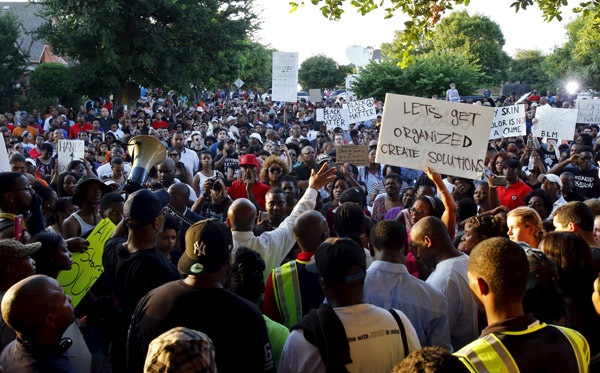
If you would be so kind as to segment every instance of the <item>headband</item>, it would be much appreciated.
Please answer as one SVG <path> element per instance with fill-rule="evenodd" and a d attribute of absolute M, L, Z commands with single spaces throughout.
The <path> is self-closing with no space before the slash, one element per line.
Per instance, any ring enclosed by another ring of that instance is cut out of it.
<path fill-rule="evenodd" d="M 432 206 L 432 209 L 435 210 L 436 210 L 436 203 L 435 198 L 434 198 L 430 196 L 426 195 L 423 197 L 426 197 L 429 201 Z"/>

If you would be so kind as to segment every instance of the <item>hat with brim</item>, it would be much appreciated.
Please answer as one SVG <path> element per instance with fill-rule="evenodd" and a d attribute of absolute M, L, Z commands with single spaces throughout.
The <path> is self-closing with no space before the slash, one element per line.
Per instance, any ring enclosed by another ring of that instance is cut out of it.
<path fill-rule="evenodd" d="M 37 242 L 28 244 L 23 243 L 14 239 L 5 239 L 0 241 L 0 267 L 6 268 L 10 267 L 20 259 L 27 257 L 36 252 L 41 248 L 42 244 L 41 242 Z"/>
<path fill-rule="evenodd" d="M 72 197 L 72 203 L 78 206 L 81 206 L 83 197 L 83 192 L 86 186 L 92 183 L 97 183 L 101 187 L 102 195 L 113 191 L 113 189 L 105 184 L 94 176 L 90 175 L 85 175 L 80 179 L 78 180 L 74 194 Z"/>
<path fill-rule="evenodd" d="M 189 275 L 201 275 L 210 274 L 219 271 L 226 264 L 230 257 L 233 246 L 233 242 L 231 230 L 222 222 L 217 219 L 205 219 L 197 222 L 188 228 L 185 235 L 185 251 L 178 261 L 178 269 L 183 273 Z"/>
<path fill-rule="evenodd" d="M 162 189 L 152 192 L 146 189 L 141 189 L 131 194 L 124 205 L 123 213 L 123 217 L 128 227 L 132 229 L 139 229 L 149 225 L 151 223 L 158 217 L 161 211 L 171 200 L 171 198 L 168 192 Z"/>

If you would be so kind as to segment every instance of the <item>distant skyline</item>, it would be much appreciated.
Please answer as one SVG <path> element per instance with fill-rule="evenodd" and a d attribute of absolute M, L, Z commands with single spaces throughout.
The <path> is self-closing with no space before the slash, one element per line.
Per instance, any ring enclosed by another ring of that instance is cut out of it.
<path fill-rule="evenodd" d="M 319 54 L 323 54 L 334 59 L 340 64 L 345 65 L 349 63 L 345 55 L 346 48 L 351 45 L 371 46 L 377 49 L 384 43 L 393 41 L 395 30 L 401 30 L 408 18 L 400 12 L 390 19 L 384 19 L 383 10 L 378 9 L 362 17 L 351 5 L 345 6 L 341 21 L 330 21 L 322 16 L 318 6 L 313 6 L 309 0 L 305 0 L 306 5 L 298 8 L 294 14 L 289 12 L 291 8 L 288 1 L 276 0 L 256 0 L 257 10 L 262 21 L 261 28 L 255 35 L 260 42 L 284 52 L 298 52 L 300 63 L 307 58 Z M 572 3 L 563 8 L 563 20 L 559 23 L 556 19 L 549 23 L 543 21 L 542 13 L 536 5 L 517 13 L 510 6 L 513 0 L 472 0 L 468 7 L 455 7 L 457 11 L 466 9 L 470 15 L 477 13 L 487 16 L 500 25 L 505 39 L 504 50 L 513 57 L 517 49 L 538 49 L 547 54 L 551 53 L 554 47 L 566 42 L 565 25 L 576 17 L 571 10 L 576 6 Z"/>

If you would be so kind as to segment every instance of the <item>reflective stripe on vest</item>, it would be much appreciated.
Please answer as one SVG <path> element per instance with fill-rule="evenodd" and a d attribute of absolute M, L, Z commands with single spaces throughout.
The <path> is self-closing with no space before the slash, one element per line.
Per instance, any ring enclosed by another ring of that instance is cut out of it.
<path fill-rule="evenodd" d="M 493 333 L 485 336 L 471 343 L 455 353 L 470 371 L 482 373 L 489 372 L 520 372 L 512 356 L 499 339 Z M 589 354 L 589 347 L 584 337 L 574 330 L 553 325 L 550 325 L 561 331 L 569 341 L 575 353 L 579 372 L 588 372 L 590 359 Z M 499 334 L 514 335 L 523 335 L 537 331 L 548 326 L 547 324 L 537 322 L 530 325 L 527 330 L 519 331 L 503 332 Z"/>
<path fill-rule="evenodd" d="M 292 261 L 287 263 L 280 267 L 272 270 L 272 280 L 274 288 L 274 293 L 277 305 L 284 325 L 290 328 L 297 324 L 302 318 L 302 306 L 298 276 L 297 271 L 296 261 Z"/>

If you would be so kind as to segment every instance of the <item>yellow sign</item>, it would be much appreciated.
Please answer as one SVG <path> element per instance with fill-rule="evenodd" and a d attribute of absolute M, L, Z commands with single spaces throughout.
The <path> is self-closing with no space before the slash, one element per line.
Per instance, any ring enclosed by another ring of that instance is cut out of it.
<path fill-rule="evenodd" d="M 88 249 L 82 253 L 72 253 L 73 264 L 71 269 L 67 271 L 61 271 L 57 278 L 58 281 L 64 289 L 66 294 L 71 296 L 73 305 L 75 308 L 85 295 L 104 271 L 102 261 L 104 246 L 116 227 L 108 218 L 104 218 L 90 234 L 86 240 L 90 243 Z"/>

